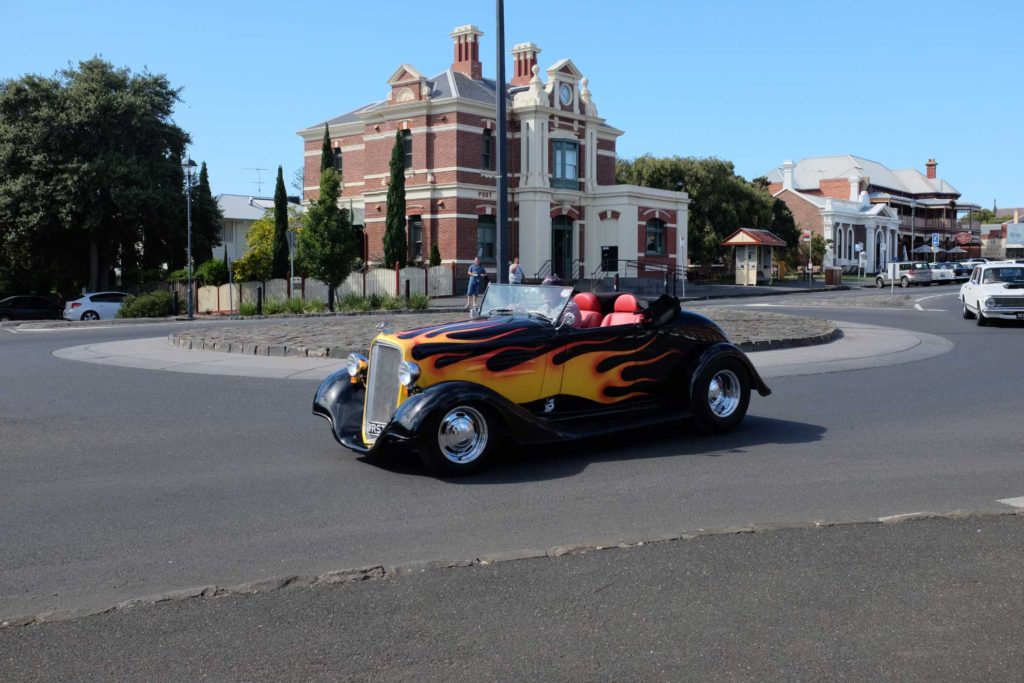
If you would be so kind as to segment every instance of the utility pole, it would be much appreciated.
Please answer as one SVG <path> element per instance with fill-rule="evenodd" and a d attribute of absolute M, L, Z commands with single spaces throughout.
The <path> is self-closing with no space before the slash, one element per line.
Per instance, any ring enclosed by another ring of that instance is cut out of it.
<path fill-rule="evenodd" d="M 508 232 L 508 182 L 506 100 L 505 73 L 504 22 L 503 0 L 496 0 L 497 45 L 496 52 L 497 71 L 496 80 L 497 195 L 496 238 L 496 275 L 498 283 L 508 283 L 508 265 L 506 261 L 509 247 Z"/>

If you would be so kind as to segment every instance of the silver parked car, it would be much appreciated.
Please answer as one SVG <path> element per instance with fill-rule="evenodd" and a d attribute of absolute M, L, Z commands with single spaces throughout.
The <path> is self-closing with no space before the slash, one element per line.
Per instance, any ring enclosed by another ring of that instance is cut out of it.
<path fill-rule="evenodd" d="M 880 288 L 894 284 L 898 284 L 902 287 L 907 287 L 911 285 L 930 285 L 933 280 L 932 272 L 927 262 L 889 262 L 876 276 L 876 286 Z"/>
<path fill-rule="evenodd" d="M 75 320 L 105 320 L 115 318 L 126 295 L 122 292 L 99 292 L 86 294 L 80 298 L 66 302 L 63 314 L 63 318 L 70 321 Z"/>

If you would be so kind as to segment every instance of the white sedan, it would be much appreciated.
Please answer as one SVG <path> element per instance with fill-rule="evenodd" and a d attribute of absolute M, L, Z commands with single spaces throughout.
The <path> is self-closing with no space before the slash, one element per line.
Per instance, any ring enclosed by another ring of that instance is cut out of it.
<path fill-rule="evenodd" d="M 968 319 L 977 319 L 977 325 L 982 326 L 995 319 L 1014 320 L 1024 320 L 1024 265 L 1011 262 L 990 262 L 975 267 L 970 279 L 961 286 L 959 297 L 962 304 L 963 318 Z"/>
<path fill-rule="evenodd" d="M 64 320 L 81 320 L 88 321 L 115 318 L 126 295 L 122 292 L 99 292 L 84 295 L 80 298 L 67 302 L 63 312 Z"/>
<path fill-rule="evenodd" d="M 928 263 L 929 267 L 932 271 L 933 279 L 933 284 L 952 284 L 955 279 L 955 274 L 952 269 L 943 264 L 935 263 Z"/>

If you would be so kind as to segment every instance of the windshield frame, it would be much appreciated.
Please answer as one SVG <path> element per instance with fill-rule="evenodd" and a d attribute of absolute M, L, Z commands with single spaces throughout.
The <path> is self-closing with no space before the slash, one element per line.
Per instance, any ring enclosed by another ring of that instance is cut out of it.
<path fill-rule="evenodd" d="M 563 285 L 515 285 L 499 283 L 491 283 L 486 289 L 479 308 L 479 317 L 510 316 L 526 316 L 545 321 L 557 326 L 565 310 L 572 298 L 573 287 Z"/>

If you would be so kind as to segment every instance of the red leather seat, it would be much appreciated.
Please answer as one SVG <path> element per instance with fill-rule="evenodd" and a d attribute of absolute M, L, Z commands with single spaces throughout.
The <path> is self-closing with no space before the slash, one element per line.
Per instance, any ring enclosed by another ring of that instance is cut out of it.
<path fill-rule="evenodd" d="M 636 298 L 630 294 L 622 294 L 615 301 L 614 308 L 614 312 L 607 314 L 601 322 L 601 326 L 622 325 L 639 323 L 644 318 L 640 312 L 640 305 Z"/>
<path fill-rule="evenodd" d="M 580 323 L 575 327 L 582 328 L 588 328 L 601 326 L 602 321 L 601 306 L 598 298 L 595 294 L 588 292 L 584 292 L 576 295 L 573 300 L 579 310 L 580 316 Z"/>

